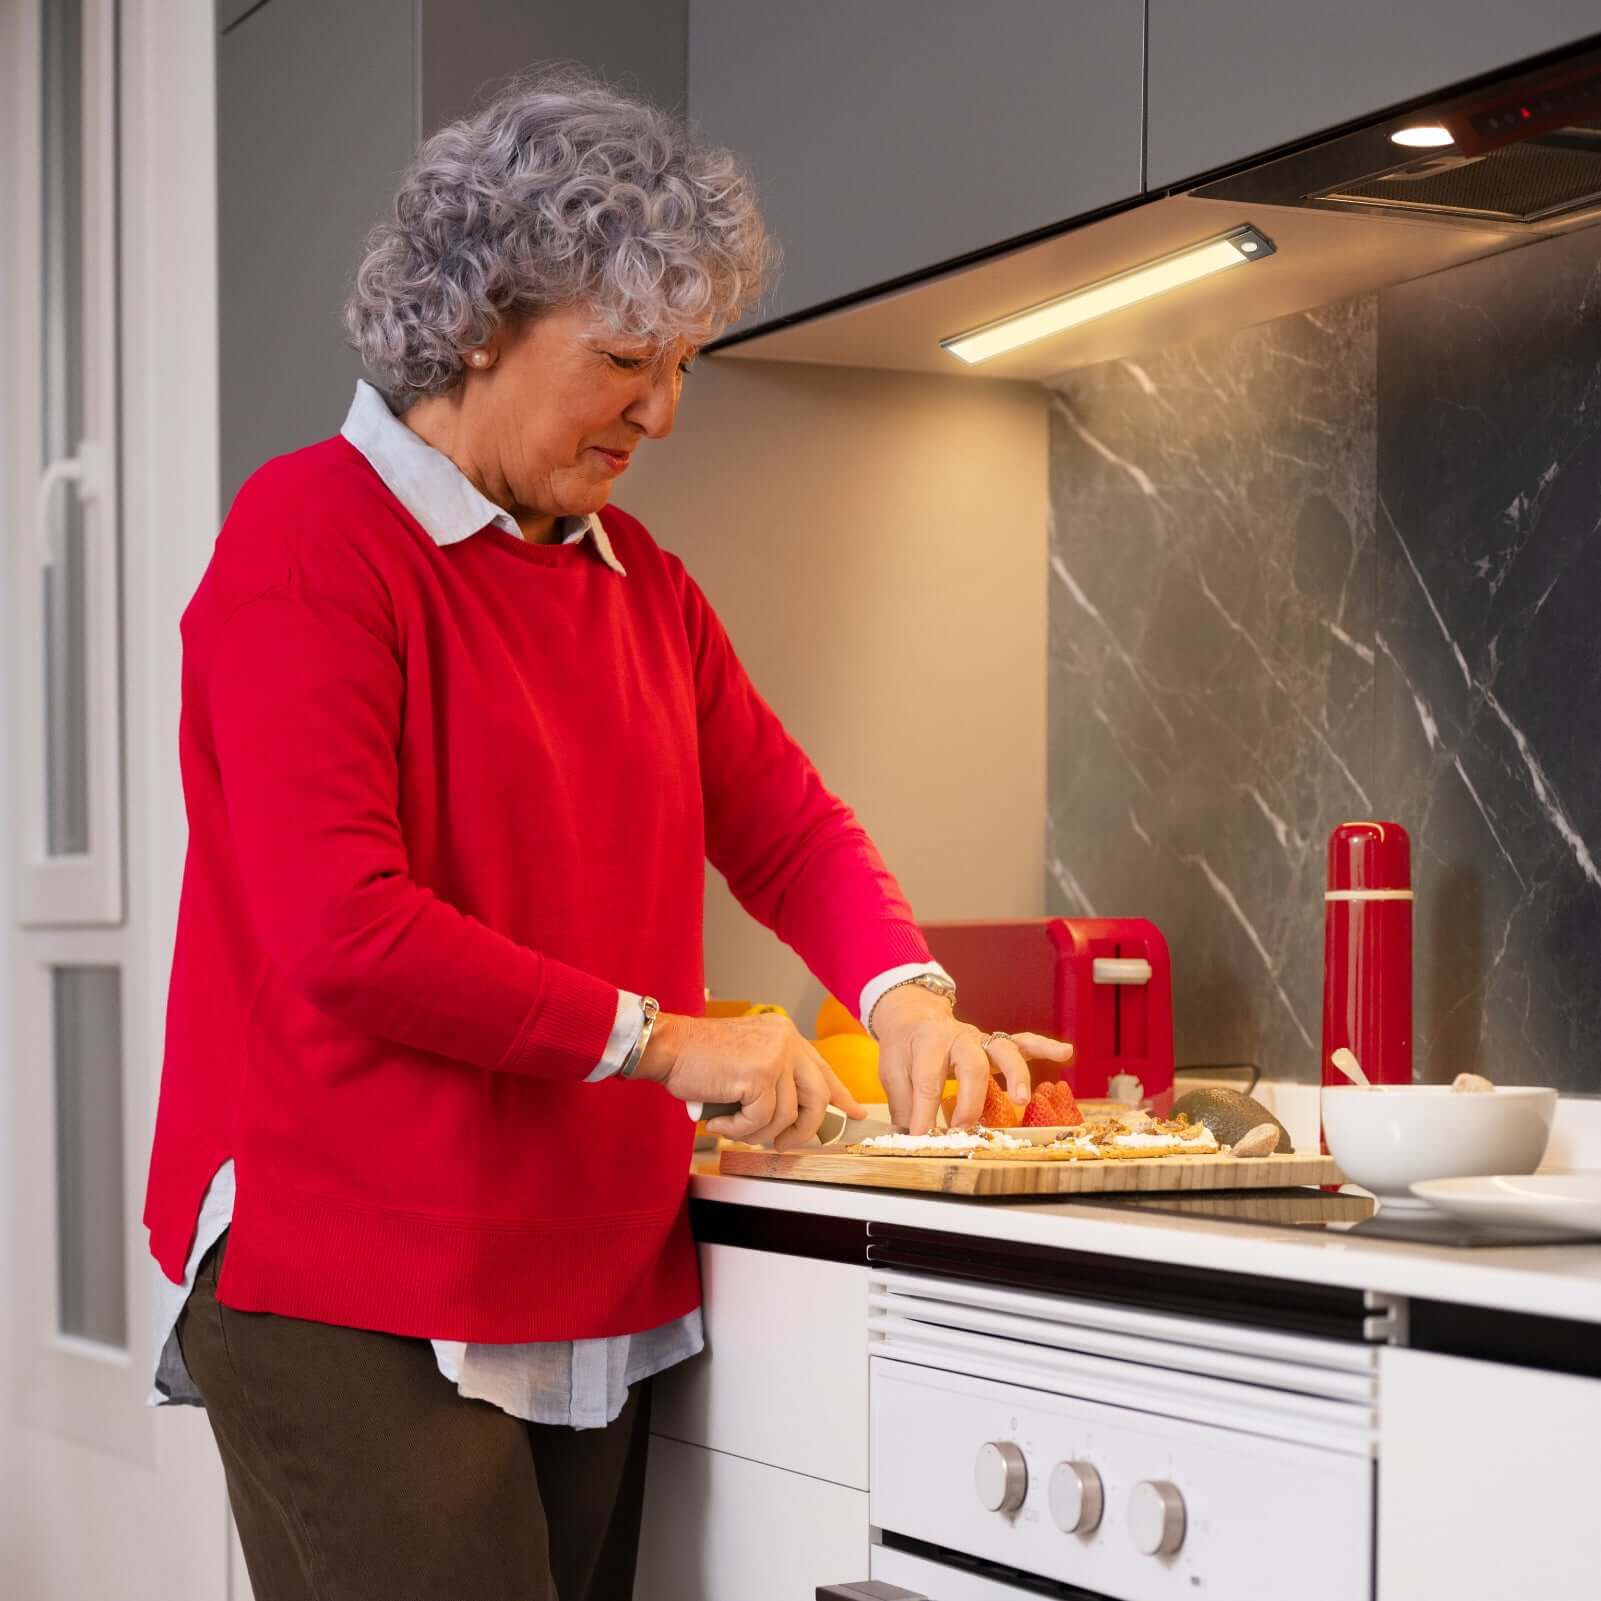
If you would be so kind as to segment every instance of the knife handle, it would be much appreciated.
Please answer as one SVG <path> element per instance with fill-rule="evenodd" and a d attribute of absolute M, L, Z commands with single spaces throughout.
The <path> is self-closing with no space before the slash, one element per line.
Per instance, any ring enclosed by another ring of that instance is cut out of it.
<path fill-rule="evenodd" d="M 707 1103 L 692 1101 L 686 1103 L 686 1110 L 691 1121 L 698 1122 L 724 1116 L 736 1116 L 743 1110 L 742 1103 L 715 1102 Z"/>
<path fill-rule="evenodd" d="M 846 1113 L 830 1104 L 825 1110 L 817 1132 L 818 1143 L 827 1146 L 839 1140 L 851 1125 Z M 686 1102 L 686 1110 L 692 1121 L 737 1115 L 744 1109 L 740 1103 L 710 1103 Z"/>

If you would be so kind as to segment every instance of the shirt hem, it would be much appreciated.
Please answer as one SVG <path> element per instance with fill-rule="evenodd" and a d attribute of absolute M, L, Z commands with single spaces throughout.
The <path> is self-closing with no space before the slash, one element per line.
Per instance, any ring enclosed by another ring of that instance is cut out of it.
<path fill-rule="evenodd" d="M 668 1206 L 598 1219 L 484 1220 L 445 1218 L 352 1206 L 335 1199 L 278 1186 L 253 1172 L 251 1185 L 240 1187 L 216 1298 L 229 1307 L 429 1339 L 505 1344 L 635 1335 L 683 1316 L 700 1304 L 698 1273 L 685 1196 Z"/>

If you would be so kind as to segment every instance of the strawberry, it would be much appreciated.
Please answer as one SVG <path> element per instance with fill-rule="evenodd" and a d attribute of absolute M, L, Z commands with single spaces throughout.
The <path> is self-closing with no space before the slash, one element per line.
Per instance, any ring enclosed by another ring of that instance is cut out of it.
<path fill-rule="evenodd" d="M 983 1108 L 980 1115 L 980 1123 L 985 1126 L 1000 1129 L 1017 1127 L 1022 1119 L 1023 1113 L 1011 1099 L 1004 1085 L 992 1076 L 989 1083 Z"/>
<path fill-rule="evenodd" d="M 1084 1116 L 1069 1085 L 1061 1080 L 1041 1087 L 1051 1095 L 1055 1111 L 1052 1121 L 1057 1125 L 1066 1126 L 1078 1125 L 1084 1123 Z"/>
<path fill-rule="evenodd" d="M 1038 1127 L 1054 1125 L 1057 1121 L 1056 1111 L 1041 1091 L 1035 1093 L 1022 1114 L 1021 1127 Z"/>
<path fill-rule="evenodd" d="M 1032 1119 L 1025 1117 L 1030 1126 L 1071 1126 L 1083 1123 L 1083 1115 L 1069 1086 L 1059 1080 L 1041 1084 L 1036 1090 L 1030 1104 Z"/>

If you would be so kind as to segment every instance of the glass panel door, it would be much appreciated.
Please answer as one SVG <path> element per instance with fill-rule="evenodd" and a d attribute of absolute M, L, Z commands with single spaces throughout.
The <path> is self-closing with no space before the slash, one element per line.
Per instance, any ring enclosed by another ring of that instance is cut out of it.
<path fill-rule="evenodd" d="M 43 8 L 41 103 L 42 211 L 42 470 L 73 457 L 84 434 L 82 340 L 83 193 L 82 8 L 78 0 L 53 0 Z M 53 857 L 89 851 L 84 531 L 81 501 L 70 484 L 58 495 L 44 497 L 42 582 L 46 760 L 44 765 L 46 850 Z"/>
<path fill-rule="evenodd" d="M 118 356 L 116 219 L 117 11 L 114 0 L 49 0 L 38 7 L 28 95 L 17 212 L 24 220 L 17 262 L 23 317 L 18 332 L 19 369 L 35 375 L 20 397 L 14 446 L 19 465 L 37 475 L 23 498 L 23 538 L 15 542 L 18 573 L 15 671 L 21 687 L 19 741 L 23 790 L 19 898 L 24 926 L 118 924 L 123 914 L 120 722 L 119 511 L 117 500 Z"/>
<path fill-rule="evenodd" d="M 127 1345 L 124 1205 L 121 974 L 115 966 L 57 966 L 51 971 L 55 1100 L 59 1332 L 115 1347 Z"/>

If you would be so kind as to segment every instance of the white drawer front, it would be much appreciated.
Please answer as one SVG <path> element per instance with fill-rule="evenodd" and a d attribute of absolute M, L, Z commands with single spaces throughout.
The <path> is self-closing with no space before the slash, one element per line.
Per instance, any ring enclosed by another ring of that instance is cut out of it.
<path fill-rule="evenodd" d="M 863 1490 L 867 1489 L 867 1359 L 864 1340 L 867 1267 L 806 1259 L 731 1246 L 709 1245 L 700 1247 L 707 1353 L 658 1377 L 654 1387 L 652 1425 L 656 1433 Z"/>
<path fill-rule="evenodd" d="M 1172 1601 L 1179 1597 L 1228 1596 L 1232 1601 L 1293 1595 L 1297 1601 L 1371 1601 L 1372 1465 L 1363 1457 L 1299 1446 L 875 1357 L 872 1361 L 872 1520 L 875 1526 L 1129 1601 Z M 1152 1557 L 1139 1551 L 1128 1526 L 1131 1496 L 1141 1481 L 1167 1481 L 1184 1501 L 1184 1535 L 1176 1553 Z M 1063 1534 L 1048 1504 L 1050 1476 L 1057 1462 L 1090 1462 L 1101 1478 L 1105 1506 L 1098 1528 L 1087 1534 Z M 1021 1506 L 1011 1514 L 986 1510 L 975 1487 L 974 1464 L 983 1445 L 998 1441 L 1014 1443 L 1027 1465 L 1027 1490 Z"/>
<path fill-rule="evenodd" d="M 869 1563 L 867 1493 L 655 1436 L 651 1442 L 635 1601 L 813 1601 L 818 1586 L 866 1575 Z"/>
<path fill-rule="evenodd" d="M 1449 1597 L 1451 1601 L 1506 1601 L 1514 1596 L 1544 1601 L 1594 1601 L 1601 1592 L 1597 1563 L 1596 1441 L 1601 1437 L 1601 1381 L 1405 1349 L 1388 1349 L 1383 1357 L 1382 1467 L 1379 1496 L 1379 1601 L 1412 1601 L 1419 1597 Z"/>

